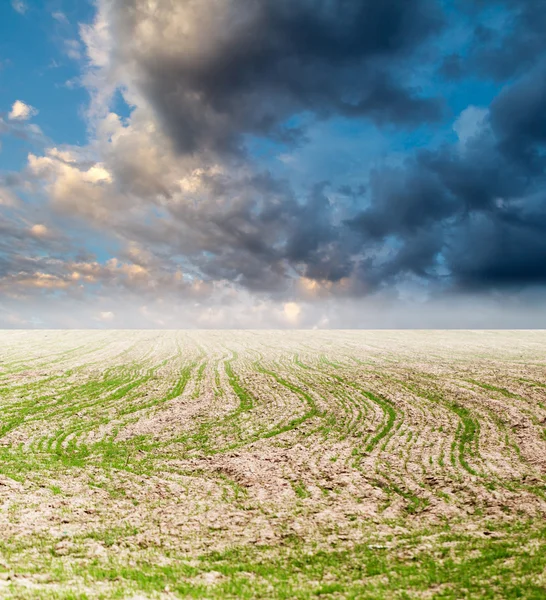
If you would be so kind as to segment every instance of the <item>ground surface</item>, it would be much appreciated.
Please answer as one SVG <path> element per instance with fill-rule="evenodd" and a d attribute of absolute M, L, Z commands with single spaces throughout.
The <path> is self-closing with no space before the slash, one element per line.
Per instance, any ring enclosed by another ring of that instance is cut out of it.
<path fill-rule="evenodd" d="M 0 333 L 0 597 L 21 598 L 542 598 L 546 595 L 546 332 L 14 332 Z"/>

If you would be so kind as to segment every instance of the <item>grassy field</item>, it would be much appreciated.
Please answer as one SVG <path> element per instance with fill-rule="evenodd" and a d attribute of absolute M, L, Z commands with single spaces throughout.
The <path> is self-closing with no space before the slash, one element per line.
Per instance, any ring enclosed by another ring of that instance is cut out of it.
<path fill-rule="evenodd" d="M 546 598 L 546 332 L 351 331 L 335 332 L 13 331 L 0 333 L 0 598 L 402 598 Z"/>

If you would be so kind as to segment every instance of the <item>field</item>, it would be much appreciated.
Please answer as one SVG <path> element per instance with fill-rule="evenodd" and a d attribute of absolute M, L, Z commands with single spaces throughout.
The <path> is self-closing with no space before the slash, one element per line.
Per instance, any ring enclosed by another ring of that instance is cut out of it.
<path fill-rule="evenodd" d="M 325 332 L 15 331 L 0 333 L 0 597 L 11 598 L 497 598 L 546 598 L 546 332 L 352 331 Z"/>

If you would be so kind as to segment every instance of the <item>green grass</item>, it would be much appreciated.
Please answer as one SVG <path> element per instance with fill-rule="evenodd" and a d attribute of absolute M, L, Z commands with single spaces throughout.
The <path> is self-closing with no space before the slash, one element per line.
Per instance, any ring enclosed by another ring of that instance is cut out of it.
<path fill-rule="evenodd" d="M 225 361 L 225 370 L 228 377 L 229 384 L 239 399 L 240 403 L 238 410 L 234 414 L 236 417 L 239 413 L 251 410 L 254 404 L 254 399 L 242 386 L 233 369 L 232 362 L 237 359 L 237 353 L 233 352 L 232 358 Z"/>
<path fill-rule="evenodd" d="M 371 532 L 366 543 L 336 550 L 315 547 L 294 536 L 287 538 L 284 545 L 259 547 L 237 546 L 224 551 L 205 554 L 192 561 L 172 553 L 165 564 L 159 564 L 151 557 L 129 565 L 114 558 L 108 561 L 94 559 L 77 567 L 77 579 L 85 586 L 105 585 L 101 599 L 127 597 L 128 592 L 155 595 L 167 589 L 180 598 L 300 599 L 305 600 L 318 597 L 360 599 L 420 598 L 424 594 L 431 598 L 455 600 L 460 599 L 543 599 L 545 592 L 543 574 L 546 567 L 546 526 L 541 521 L 522 521 L 515 525 L 484 524 L 483 530 L 472 533 L 461 531 L 449 524 L 423 529 L 414 529 L 396 537 L 374 538 Z M 29 565 L 29 574 L 47 569 L 58 589 L 72 581 L 75 574 L 64 558 L 46 549 L 53 542 L 43 539 L 33 543 L 46 550 L 33 567 Z M 138 533 L 135 529 L 123 528 L 86 535 L 109 546 L 132 539 Z M 73 588 L 48 593 L 47 589 L 19 591 L 21 587 L 12 585 L 21 598 L 52 598 L 89 597 Z M 13 548 L 3 540 L 0 550 L 8 556 Z M 19 542 L 19 552 L 23 551 L 32 541 Z M 83 538 L 74 540 L 76 556 Z"/>

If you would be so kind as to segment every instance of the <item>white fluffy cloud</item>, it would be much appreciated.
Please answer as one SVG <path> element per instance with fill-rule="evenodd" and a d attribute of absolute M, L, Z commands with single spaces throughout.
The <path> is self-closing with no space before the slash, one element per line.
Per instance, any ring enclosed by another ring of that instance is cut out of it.
<path fill-rule="evenodd" d="M 28 120 L 37 114 L 38 110 L 20 100 L 16 100 L 12 106 L 11 110 L 8 115 L 8 119 L 16 121 L 24 121 Z"/>

